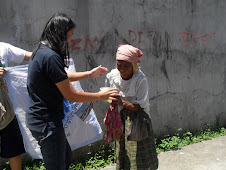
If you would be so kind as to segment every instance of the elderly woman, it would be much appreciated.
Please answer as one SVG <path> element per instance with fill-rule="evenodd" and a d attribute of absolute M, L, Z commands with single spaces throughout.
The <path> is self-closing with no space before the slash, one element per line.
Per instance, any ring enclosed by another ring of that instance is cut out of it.
<path fill-rule="evenodd" d="M 139 58 L 144 54 L 139 49 L 129 45 L 120 45 L 117 50 L 116 57 L 116 69 L 114 69 L 109 73 L 107 74 L 107 78 L 109 81 L 111 87 L 118 88 L 120 96 L 116 100 L 111 103 L 119 106 L 120 115 L 124 126 L 124 134 L 121 136 L 119 141 L 116 141 L 116 157 L 117 169 L 158 169 L 158 160 L 155 146 L 153 129 L 152 128 L 149 110 L 148 80 L 141 70 L 140 71 L 138 64 L 141 62 Z M 143 117 L 147 119 L 149 123 L 147 125 L 148 137 L 140 141 L 128 141 L 129 132 L 129 128 L 131 123 L 132 115 L 141 113 Z"/>

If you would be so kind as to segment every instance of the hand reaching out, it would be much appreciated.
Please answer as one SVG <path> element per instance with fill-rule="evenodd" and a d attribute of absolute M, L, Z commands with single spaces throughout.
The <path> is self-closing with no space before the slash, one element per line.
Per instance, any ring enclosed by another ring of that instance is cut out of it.
<path fill-rule="evenodd" d="M 106 73 L 107 73 L 108 69 L 104 67 L 102 67 L 101 65 L 97 67 L 92 69 L 93 70 L 89 71 L 89 77 L 92 78 L 96 78 L 102 76 Z"/>

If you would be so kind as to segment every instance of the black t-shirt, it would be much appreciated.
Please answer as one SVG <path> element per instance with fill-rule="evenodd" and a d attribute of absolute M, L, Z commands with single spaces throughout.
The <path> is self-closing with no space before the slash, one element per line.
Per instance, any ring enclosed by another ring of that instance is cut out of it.
<path fill-rule="evenodd" d="M 64 68 L 64 63 L 60 56 L 56 52 L 45 46 L 41 45 L 40 49 L 39 49 L 32 60 L 31 58 L 29 62 L 27 82 L 27 87 L 29 95 L 29 100 L 26 115 L 26 119 L 27 127 L 31 130 L 39 132 L 44 132 L 44 131 L 48 124 L 50 124 L 56 127 L 62 127 L 62 119 L 64 118 L 63 97 L 59 90 L 55 84 L 62 81 L 68 79 L 67 74 Z"/>

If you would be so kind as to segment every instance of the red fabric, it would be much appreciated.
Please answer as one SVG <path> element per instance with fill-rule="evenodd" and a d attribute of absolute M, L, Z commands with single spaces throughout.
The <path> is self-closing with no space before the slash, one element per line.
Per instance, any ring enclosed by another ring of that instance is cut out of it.
<path fill-rule="evenodd" d="M 103 122 L 106 125 L 107 129 L 107 137 L 106 139 L 107 143 L 112 140 L 119 140 L 120 136 L 123 134 L 123 126 L 120 115 L 118 111 L 118 105 L 110 105 L 110 106 L 107 112 Z"/>

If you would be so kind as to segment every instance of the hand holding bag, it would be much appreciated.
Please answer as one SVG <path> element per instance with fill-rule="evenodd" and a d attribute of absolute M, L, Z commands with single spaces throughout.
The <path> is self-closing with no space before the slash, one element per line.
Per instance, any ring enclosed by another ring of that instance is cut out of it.
<path fill-rule="evenodd" d="M 138 111 L 140 112 L 133 112 L 131 116 L 131 123 L 129 131 L 130 133 L 127 139 L 130 141 L 140 141 L 148 137 L 148 132 L 147 128 L 148 124 L 148 120 L 144 117 L 144 114 L 147 114 L 142 110 Z"/>

